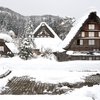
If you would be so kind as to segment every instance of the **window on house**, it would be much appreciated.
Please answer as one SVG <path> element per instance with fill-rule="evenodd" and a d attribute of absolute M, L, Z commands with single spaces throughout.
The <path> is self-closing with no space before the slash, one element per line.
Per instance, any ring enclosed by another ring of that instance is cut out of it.
<path fill-rule="evenodd" d="M 83 45 L 83 40 L 80 40 L 80 45 Z"/>
<path fill-rule="evenodd" d="M 92 60 L 92 57 L 86 57 L 86 60 Z"/>
<path fill-rule="evenodd" d="M 95 25 L 93 24 L 89 24 L 88 28 L 89 26 L 89 29 L 95 29 Z"/>
<path fill-rule="evenodd" d="M 96 57 L 96 60 L 100 60 L 100 58 L 98 57 Z"/>
<path fill-rule="evenodd" d="M 89 33 L 89 37 L 94 37 L 94 32 L 89 32 L 88 35 Z"/>
<path fill-rule="evenodd" d="M 85 60 L 85 57 L 83 55 L 82 60 Z"/>
<path fill-rule="evenodd" d="M 4 51 L 4 46 L 0 46 L 0 51 Z"/>
<path fill-rule="evenodd" d="M 81 32 L 81 36 L 84 37 L 85 37 L 85 32 Z"/>
<path fill-rule="evenodd" d="M 80 45 L 80 40 L 78 38 L 77 43 L 77 45 Z"/>
<path fill-rule="evenodd" d="M 95 40 L 89 40 L 88 44 L 91 45 L 95 45 Z"/>
<path fill-rule="evenodd" d="M 92 57 L 89 57 L 89 60 L 92 60 Z"/>
<path fill-rule="evenodd" d="M 83 45 L 83 40 L 78 39 L 77 41 L 77 45 Z"/>
<path fill-rule="evenodd" d="M 98 32 L 98 37 L 100 37 L 100 32 Z"/>

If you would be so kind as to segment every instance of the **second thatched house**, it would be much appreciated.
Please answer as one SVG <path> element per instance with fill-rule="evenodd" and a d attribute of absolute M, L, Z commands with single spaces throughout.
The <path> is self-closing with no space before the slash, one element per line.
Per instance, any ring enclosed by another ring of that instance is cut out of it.
<path fill-rule="evenodd" d="M 75 23 L 71 30 L 68 34 L 65 39 L 60 45 L 65 51 L 66 49 L 66 52 L 60 53 L 59 52 L 60 56 L 57 58 L 61 61 L 68 60 L 100 60 L 100 15 L 97 11 L 93 10 L 91 11 L 90 11 L 86 13 L 77 21 Z"/>

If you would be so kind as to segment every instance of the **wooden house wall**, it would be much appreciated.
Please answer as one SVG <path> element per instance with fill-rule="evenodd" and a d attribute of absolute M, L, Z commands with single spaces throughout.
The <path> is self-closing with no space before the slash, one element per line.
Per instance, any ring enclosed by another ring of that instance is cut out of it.
<path fill-rule="evenodd" d="M 70 56 L 66 55 L 66 52 L 54 52 L 54 54 L 57 58 L 57 60 L 61 62 L 62 61 L 66 61 L 70 58 L 67 58 Z"/>
<path fill-rule="evenodd" d="M 5 50 L 1 51 L 0 52 L 1 57 L 3 55 L 7 55 L 7 52 L 11 52 L 11 50 L 6 46 L 4 41 L 1 39 L 0 40 L 0 47 L 1 45 L 4 49 Z"/>
<path fill-rule="evenodd" d="M 67 47 L 65 47 L 66 52 L 67 51 L 71 50 L 74 51 L 78 51 L 83 52 L 81 51 L 85 51 L 89 54 L 83 55 L 69 55 L 71 54 L 67 55 L 66 53 L 58 53 L 58 54 L 57 56 L 59 61 L 75 60 L 100 60 L 100 55 L 93 55 L 93 51 L 98 51 L 100 54 L 100 19 L 96 14 L 95 12 L 92 12 L 80 27 L 77 32 L 78 33 L 72 33 L 75 34 L 75 35 Z M 93 30 L 93 28 L 91 29 L 89 29 L 89 25 L 93 25 L 95 26 Z M 94 36 L 89 36 L 89 32 L 94 32 Z M 89 42 L 91 40 L 95 41 L 94 42 L 94 44 L 90 45 Z M 81 41 L 82 39 L 83 43 L 81 42 L 82 44 L 79 43 L 80 39 Z M 84 36 L 82 36 L 82 32 L 84 32 Z"/>
<path fill-rule="evenodd" d="M 71 50 L 78 51 L 87 51 L 100 50 L 100 34 L 99 36 L 100 32 L 100 20 L 96 15 L 92 17 L 95 17 L 91 19 L 91 16 L 93 15 L 89 16 L 89 17 L 83 24 L 83 25 L 79 30 L 76 35 L 71 42 L 69 46 L 70 51 Z M 89 29 L 89 24 L 94 24 L 95 25 L 95 29 Z M 94 40 L 95 42 L 95 44 L 93 45 L 89 45 L 89 40 Z M 82 45 L 78 45 L 77 42 L 79 40 L 83 40 L 83 44 Z M 89 32 L 94 32 L 94 37 L 89 37 Z M 82 32 L 85 32 L 85 36 L 83 38 L 82 36 Z"/>
<path fill-rule="evenodd" d="M 55 54 L 57 58 L 57 60 L 61 62 L 62 61 L 76 60 L 100 60 L 100 55 L 86 54 L 88 55 L 68 55 L 64 52 L 60 53 L 57 53 Z"/>

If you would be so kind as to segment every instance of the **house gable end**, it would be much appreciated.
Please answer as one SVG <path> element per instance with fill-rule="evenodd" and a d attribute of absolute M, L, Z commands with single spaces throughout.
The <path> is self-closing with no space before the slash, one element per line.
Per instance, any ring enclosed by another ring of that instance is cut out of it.
<path fill-rule="evenodd" d="M 35 37 L 49 37 L 54 38 L 54 35 L 53 34 L 49 29 L 45 23 L 42 23 L 35 33 L 34 36 Z"/>
<path fill-rule="evenodd" d="M 65 47 L 66 51 L 68 49 L 76 51 L 83 51 L 81 50 L 85 51 L 89 51 L 90 50 L 91 51 L 95 49 L 100 49 L 100 45 L 99 47 L 100 41 L 100 19 L 96 14 L 96 12 L 92 12 L 92 14 L 91 12 L 89 16 L 88 14 L 88 18 L 83 22 L 82 26 L 80 26 L 79 30 L 78 30 L 73 38 L 70 42 L 68 46 Z"/>

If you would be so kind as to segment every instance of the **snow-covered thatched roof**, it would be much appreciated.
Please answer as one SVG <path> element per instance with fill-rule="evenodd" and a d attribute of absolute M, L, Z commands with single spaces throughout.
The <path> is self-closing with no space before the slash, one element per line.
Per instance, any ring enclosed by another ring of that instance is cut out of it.
<path fill-rule="evenodd" d="M 3 39 L 4 41 L 11 42 L 12 40 L 12 39 L 8 34 L 0 33 L 0 39 Z"/>
<path fill-rule="evenodd" d="M 34 31 L 33 34 L 35 34 L 39 29 L 42 25 L 45 25 L 51 32 L 54 36 L 54 38 L 59 39 L 60 42 L 61 40 L 51 27 L 45 22 L 41 22 Z"/>
<path fill-rule="evenodd" d="M 80 28 L 82 27 L 83 23 L 87 20 L 89 15 L 91 14 L 89 13 L 96 12 L 96 14 L 99 18 L 100 16 L 100 15 L 96 9 L 91 9 L 85 13 L 82 17 L 73 24 L 73 26 L 68 34 L 64 40 L 59 46 L 62 48 L 64 48 L 69 45 L 71 41 L 75 36 Z"/>
<path fill-rule="evenodd" d="M 4 43 L 8 46 L 7 47 L 12 51 L 10 52 L 17 53 L 19 52 L 17 46 L 16 48 L 15 44 L 10 42 L 11 43 Z"/>
<path fill-rule="evenodd" d="M 46 25 L 47 28 L 51 31 L 54 36 L 54 38 L 50 37 L 40 37 L 34 39 L 36 40 L 34 40 L 37 48 L 40 49 L 44 47 L 45 48 L 50 48 L 54 51 L 56 51 L 58 46 L 62 41 L 53 30 L 49 25 L 48 26 L 46 22 L 41 22 L 39 26 L 34 30 L 33 34 L 35 34 L 41 26 L 42 25 Z"/>
<path fill-rule="evenodd" d="M 14 53 L 18 53 L 18 50 L 14 43 L 13 44 L 12 39 L 8 34 L 2 33 L 0 33 L 0 39 L 3 39 L 4 40 L 7 47 Z"/>

